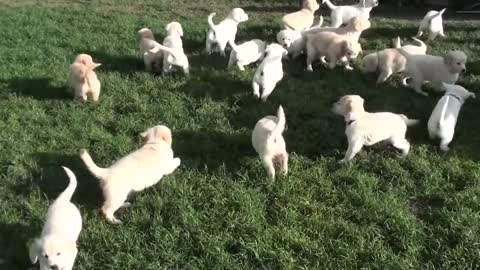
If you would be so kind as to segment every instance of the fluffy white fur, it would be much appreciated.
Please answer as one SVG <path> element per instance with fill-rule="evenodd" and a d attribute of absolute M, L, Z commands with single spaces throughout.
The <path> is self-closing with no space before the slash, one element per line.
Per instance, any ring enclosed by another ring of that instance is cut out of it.
<path fill-rule="evenodd" d="M 430 117 L 428 123 L 428 128 L 430 139 L 440 139 L 440 149 L 444 151 L 449 151 L 449 145 L 453 138 L 455 128 L 460 110 L 466 99 L 471 98 L 476 98 L 475 94 L 470 92 L 463 87 L 458 85 L 448 84 L 443 83 L 443 86 L 446 90 L 445 95 L 439 100 Z"/>
<path fill-rule="evenodd" d="M 399 47 L 411 54 L 420 54 L 425 55 L 427 47 L 422 41 L 415 38 L 413 38 L 419 45 L 404 45 L 402 48 L 399 37 L 395 43 L 395 48 L 386 49 L 384 50 L 366 55 L 363 59 L 362 72 L 367 73 L 378 73 L 379 75 L 376 83 L 382 83 L 386 81 L 391 75 L 402 72 L 405 68 L 407 60 L 399 51 Z"/>
<path fill-rule="evenodd" d="M 444 90 L 441 83 L 444 82 L 454 84 L 458 79 L 460 72 L 466 72 L 466 68 L 467 56 L 461 51 L 449 51 L 445 57 L 426 55 L 412 55 L 400 48 L 399 52 L 406 57 L 407 61 L 405 69 L 402 74 L 405 78 L 410 77 L 411 81 L 407 83 L 405 79 L 403 83 L 406 86 L 411 85 L 417 93 L 427 96 L 428 94 L 421 89 L 424 82 L 427 81 L 431 82 L 433 87 L 438 91 Z"/>
<path fill-rule="evenodd" d="M 206 41 L 206 50 L 208 54 L 212 53 L 213 46 L 217 45 L 222 55 L 225 55 L 225 50 L 228 40 L 234 42 L 236 36 L 238 25 L 239 23 L 244 22 L 248 20 L 248 16 L 243 9 L 239 8 L 234 8 L 225 19 L 216 25 L 213 22 L 213 18 L 217 13 L 211 13 L 208 17 L 208 23 L 210 28 L 207 34 Z"/>
<path fill-rule="evenodd" d="M 282 46 L 288 51 L 288 55 L 291 59 L 295 59 L 303 53 L 305 49 L 305 40 L 301 31 L 297 31 L 289 29 L 284 29 L 286 30 L 282 30 L 277 34 L 276 38 L 278 43 Z"/>
<path fill-rule="evenodd" d="M 239 70 L 244 71 L 245 70 L 244 66 L 248 65 L 257 61 L 261 59 L 265 51 L 266 47 L 266 43 L 261 40 L 257 39 L 253 39 L 253 40 L 245 42 L 237 46 L 233 41 L 229 40 L 229 44 L 232 48 L 229 59 L 228 65 L 227 69 L 232 69 L 236 65 Z"/>
<path fill-rule="evenodd" d="M 154 185 L 165 175 L 171 174 L 180 164 L 180 158 L 174 158 L 174 154 L 171 148 L 172 138 L 170 129 L 165 126 L 156 126 L 145 131 L 141 135 L 146 141 L 144 146 L 116 162 L 108 168 L 101 168 L 96 165 L 86 150 L 82 149 L 80 152 L 80 156 L 88 169 L 95 177 L 99 179 L 103 192 L 105 200 L 101 210 L 111 224 L 118 224 L 122 222 L 115 218 L 114 214 L 116 210 L 123 206 L 127 206 L 130 204 L 125 202 L 128 194 L 133 191 L 137 192 Z"/>
<path fill-rule="evenodd" d="M 348 21 L 345 27 L 338 27 L 340 28 L 332 27 L 327 27 L 319 28 L 321 27 L 312 28 L 303 32 L 303 36 L 322 32 L 332 32 L 337 34 L 342 35 L 347 38 L 353 42 L 358 42 L 363 31 L 367 30 L 371 27 L 371 23 L 368 19 L 361 15 L 354 17 Z"/>
<path fill-rule="evenodd" d="M 149 51 L 155 47 L 155 42 L 154 44 L 155 39 L 153 33 L 149 28 L 143 28 L 138 31 L 137 36 L 138 42 L 139 40 L 139 45 L 140 53 L 144 60 L 145 70 L 149 72 L 158 71 L 158 65 L 161 61 L 163 57 L 163 52 L 159 51 L 156 53 L 152 53 Z"/>
<path fill-rule="evenodd" d="M 81 54 L 76 57 L 75 62 L 70 65 L 70 72 L 68 82 L 70 91 L 73 90 L 73 94 L 75 98 L 84 102 L 90 97 L 94 102 L 98 101 L 100 93 L 101 85 L 100 81 L 99 81 L 94 69 L 102 65 L 101 64 L 93 62 L 92 57 L 86 54 Z"/>
<path fill-rule="evenodd" d="M 70 169 L 63 167 L 69 178 L 69 184 L 66 188 L 49 207 L 46 220 L 40 237 L 34 240 L 29 249 L 29 255 L 32 263 L 40 262 L 40 270 L 72 270 L 78 250 L 77 249 L 76 241 L 82 229 L 82 219 L 79 209 L 70 201 L 77 185 L 77 181 L 75 175 Z"/>
<path fill-rule="evenodd" d="M 259 120 L 256 124 L 252 134 L 252 144 L 255 150 L 259 155 L 266 170 L 269 176 L 273 179 L 275 178 L 275 169 L 274 165 L 275 161 L 280 162 L 282 173 L 287 174 L 288 170 L 288 154 L 286 148 L 286 144 L 282 134 L 285 128 L 286 118 L 282 106 L 278 107 L 277 116 L 267 116 Z"/>
<path fill-rule="evenodd" d="M 284 49 L 281 45 L 275 43 L 267 46 L 265 52 L 265 56 L 263 60 L 255 72 L 252 84 L 253 89 L 253 93 L 256 98 L 260 98 L 260 89 L 263 89 L 261 96 L 262 101 L 266 101 L 268 97 L 274 89 L 276 85 L 283 77 L 283 71 L 282 60 L 283 56 L 288 54 L 288 51 Z"/>
<path fill-rule="evenodd" d="M 343 24 L 345 24 L 353 18 L 359 16 L 361 16 L 366 19 L 369 19 L 371 10 L 379 4 L 377 0 L 361 0 L 359 4 L 353 5 L 336 6 L 332 4 L 330 0 L 323 0 L 322 3 L 326 3 L 331 10 L 331 27 L 339 27 Z"/>
<path fill-rule="evenodd" d="M 348 148 L 344 157 L 341 162 L 350 161 L 364 146 L 370 146 L 379 142 L 384 141 L 390 142 L 394 147 L 402 151 L 403 156 L 407 155 L 410 148 L 410 144 L 405 138 L 407 127 L 418 123 L 418 120 L 412 120 L 401 114 L 396 114 L 388 112 L 371 113 L 364 111 L 364 99 L 357 95 L 348 95 L 340 98 L 333 106 L 333 112 L 343 116 L 347 125 L 345 130 L 348 141 Z"/>
<path fill-rule="evenodd" d="M 446 9 L 442 9 L 441 11 L 436 11 L 432 10 L 428 12 L 427 13 L 420 23 L 419 29 L 417 34 L 417 38 L 418 37 L 422 36 L 424 32 L 428 33 L 428 38 L 430 41 L 434 40 L 437 36 L 446 37 L 444 33 L 442 16 Z"/>

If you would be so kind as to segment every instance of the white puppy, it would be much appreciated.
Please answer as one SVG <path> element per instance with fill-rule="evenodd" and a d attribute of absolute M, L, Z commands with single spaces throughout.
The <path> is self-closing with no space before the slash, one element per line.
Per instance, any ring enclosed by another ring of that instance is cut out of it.
<path fill-rule="evenodd" d="M 80 156 L 90 172 L 99 179 L 104 195 L 105 201 L 102 207 L 102 212 L 110 223 L 115 224 L 121 223 L 121 221 L 115 218 L 114 214 L 116 210 L 123 206 L 127 206 L 130 204 L 125 202 L 129 193 L 133 191 L 137 192 L 154 185 L 165 175 L 171 174 L 180 164 L 180 158 L 175 158 L 171 148 L 172 138 L 170 129 L 165 126 L 156 126 L 145 131 L 141 135 L 146 141 L 144 146 L 116 162 L 108 168 L 99 168 L 93 161 L 88 153 L 84 148 L 80 152 Z"/>
<path fill-rule="evenodd" d="M 245 70 L 244 66 L 257 61 L 262 58 L 266 48 L 266 43 L 261 40 L 257 39 L 253 39 L 253 40 L 237 45 L 231 40 L 227 41 L 232 48 L 232 51 L 230 52 L 230 56 L 228 64 L 228 69 L 232 69 L 236 65 L 241 71 Z"/>
<path fill-rule="evenodd" d="M 401 48 L 410 54 L 415 55 L 425 55 L 428 49 L 426 44 L 422 41 L 414 37 L 411 38 L 417 43 L 417 45 L 409 44 L 403 45 L 402 47 L 400 37 L 397 37 L 394 41 L 394 48 L 400 49 Z"/>
<path fill-rule="evenodd" d="M 436 11 L 432 10 L 427 13 L 420 23 L 419 29 L 417 34 L 417 38 L 418 37 L 422 36 L 425 31 L 429 34 L 428 38 L 431 42 L 433 40 L 439 35 L 442 37 L 447 37 L 444 33 L 442 16 L 446 9 L 442 9 L 441 11 Z"/>
<path fill-rule="evenodd" d="M 154 43 L 155 39 L 153 33 L 149 28 L 143 28 L 138 31 L 137 36 L 138 42 L 139 40 L 139 45 L 140 53 L 144 60 L 145 69 L 149 72 L 156 71 L 157 67 L 156 66 L 161 60 L 163 56 L 162 51 L 155 53 L 148 52 L 155 47 Z"/>
<path fill-rule="evenodd" d="M 322 3 L 326 3 L 331 10 L 331 27 L 339 27 L 343 24 L 345 24 L 353 18 L 359 16 L 361 16 L 366 19 L 369 19 L 371 10 L 375 7 L 379 5 L 378 0 L 361 0 L 359 4 L 353 5 L 336 6 L 332 4 L 330 0 L 323 0 Z"/>
<path fill-rule="evenodd" d="M 386 81 L 391 75 L 402 72 L 405 68 L 407 60 L 404 56 L 400 53 L 398 48 L 401 48 L 411 54 L 420 54 L 425 55 L 427 47 L 422 41 L 415 38 L 412 38 L 420 45 L 407 45 L 401 46 L 399 37 L 395 43 L 395 48 L 386 49 L 381 51 L 369 54 L 363 58 L 362 72 L 367 73 L 380 73 L 376 83 L 382 83 Z"/>
<path fill-rule="evenodd" d="M 265 56 L 263 60 L 255 72 L 252 84 L 253 89 L 253 93 L 256 98 L 260 98 L 260 89 L 263 89 L 261 96 L 262 101 L 266 101 L 268 97 L 274 89 L 276 85 L 283 77 L 283 71 L 282 60 L 283 56 L 288 54 L 287 50 L 278 44 L 274 43 L 269 45 L 268 45 L 265 51 Z"/>
<path fill-rule="evenodd" d="M 284 29 L 286 30 L 282 30 L 277 34 L 276 38 L 278 43 L 282 46 L 288 51 L 288 55 L 291 59 L 295 59 L 303 53 L 305 49 L 305 40 L 301 31 L 297 31 L 289 29 Z"/>
<path fill-rule="evenodd" d="M 430 139 L 440 139 L 440 149 L 444 151 L 449 151 L 449 143 L 452 141 L 456 124 L 461 107 L 467 98 L 476 98 L 475 94 L 470 92 L 461 86 L 457 85 L 442 83 L 446 91 L 445 95 L 439 100 L 430 117 L 428 123 L 428 128 Z"/>
<path fill-rule="evenodd" d="M 348 148 L 344 158 L 340 161 L 343 162 L 349 161 L 362 149 L 363 145 L 370 146 L 382 141 L 388 141 L 396 148 L 402 151 L 403 156 L 407 155 L 411 146 L 405 137 L 407 127 L 418 123 L 420 121 L 408 119 L 405 115 L 387 112 L 371 113 L 364 111 L 364 99 L 357 95 L 348 95 L 340 98 L 334 105 L 332 109 L 334 113 L 344 116 L 346 124 L 346 133 L 348 141 Z"/>
<path fill-rule="evenodd" d="M 252 144 L 254 148 L 259 155 L 266 170 L 269 176 L 273 179 L 275 178 L 275 170 L 274 163 L 277 159 L 281 165 L 282 170 L 285 175 L 288 171 L 288 154 L 286 150 L 286 144 L 282 134 L 285 128 L 286 121 L 284 112 L 282 106 L 279 106 L 277 116 L 267 116 L 259 120 L 256 124 L 252 134 Z"/>
<path fill-rule="evenodd" d="M 182 40 L 183 34 L 183 30 L 181 24 L 177 22 L 172 22 L 166 25 L 167 36 L 164 38 L 163 43 L 164 46 L 169 48 L 172 50 L 164 50 L 163 57 L 163 72 L 166 73 L 171 72 L 174 65 L 181 68 L 185 74 L 189 75 L 189 64 L 188 59 L 183 49 L 183 44 Z"/>
<path fill-rule="evenodd" d="M 93 62 L 92 57 L 87 54 L 81 54 L 76 57 L 75 62 L 70 65 L 70 73 L 68 82 L 69 86 L 69 91 L 73 90 L 74 97 L 84 102 L 85 102 L 89 96 L 94 102 L 98 101 L 100 93 L 101 85 L 100 81 L 99 81 L 94 69 L 102 65 L 101 64 Z"/>
<path fill-rule="evenodd" d="M 220 52 L 224 57 L 225 53 L 225 49 L 228 41 L 234 42 L 236 37 L 237 29 L 239 23 L 244 22 L 248 20 L 248 16 L 243 9 L 239 8 L 234 8 L 226 18 L 218 24 L 216 26 L 213 22 L 213 18 L 217 13 L 211 13 L 208 17 L 208 23 L 210 28 L 207 34 L 206 41 L 206 51 L 210 54 L 214 45 L 218 45 Z"/>
<path fill-rule="evenodd" d="M 405 78 L 410 77 L 412 82 L 403 81 L 405 86 L 412 85 L 415 91 L 425 96 L 429 95 L 421 89 L 422 85 L 425 81 L 431 82 L 433 87 L 438 91 L 444 90 L 441 83 L 442 82 L 453 84 L 457 81 L 460 73 L 462 72 L 466 72 L 466 67 L 467 57 L 463 51 L 451 51 L 444 57 L 428 55 L 412 55 L 400 48 L 399 52 L 406 57 L 407 61 L 405 69 L 402 74 Z"/>
<path fill-rule="evenodd" d="M 36 239 L 29 249 L 29 255 L 32 263 L 40 262 L 40 270 L 72 270 L 77 253 L 78 252 L 76 242 L 82 228 L 82 219 L 79 209 L 70 201 L 77 185 L 77 181 L 75 176 L 70 169 L 63 167 L 69 178 L 69 184 L 66 188 L 49 207 L 46 220 L 40 238 Z"/>

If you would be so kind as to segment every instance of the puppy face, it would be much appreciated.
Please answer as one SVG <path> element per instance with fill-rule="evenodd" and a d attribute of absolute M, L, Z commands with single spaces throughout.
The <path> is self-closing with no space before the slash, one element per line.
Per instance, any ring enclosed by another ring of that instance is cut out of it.
<path fill-rule="evenodd" d="M 244 22 L 248 20 L 248 16 L 243 9 L 239 8 L 236 8 L 231 11 L 230 16 L 233 19 L 237 22 L 240 23 L 240 22 Z"/>
<path fill-rule="evenodd" d="M 370 6 L 373 7 L 377 7 L 379 4 L 378 0 L 371 0 L 370 2 Z"/>
<path fill-rule="evenodd" d="M 378 58 L 376 53 L 371 53 L 364 57 L 363 60 L 362 68 L 361 69 L 363 73 L 372 73 L 377 71 L 378 67 Z"/>
<path fill-rule="evenodd" d="M 172 22 L 168 24 L 167 23 L 166 28 L 167 34 L 170 35 L 173 33 L 177 33 L 179 36 L 183 37 L 183 30 L 181 24 L 177 22 Z"/>
<path fill-rule="evenodd" d="M 361 45 L 357 42 L 344 41 L 341 46 L 342 46 L 341 51 L 342 55 L 346 56 L 348 60 L 351 60 L 356 59 L 361 52 L 362 50 Z"/>
<path fill-rule="evenodd" d="M 150 29 L 146 28 L 143 28 L 139 30 L 137 34 L 137 39 L 140 40 L 144 38 L 151 39 L 153 40 L 154 38 L 153 33 Z"/>
<path fill-rule="evenodd" d="M 40 261 L 40 265 L 48 269 L 56 270 L 61 269 L 70 263 L 75 255 L 77 249 L 75 242 L 65 240 L 60 238 L 54 237 L 49 237 L 42 239 L 36 239 L 34 243 L 30 246 L 30 258 L 33 264 L 38 260 Z"/>
<path fill-rule="evenodd" d="M 288 48 L 292 45 L 295 40 L 294 38 L 295 32 L 294 30 L 286 29 L 288 30 L 283 30 L 278 33 L 277 35 L 277 39 L 278 43 L 284 47 L 284 48 Z"/>
<path fill-rule="evenodd" d="M 268 45 L 265 50 L 265 58 L 269 57 L 273 58 L 276 57 L 280 57 L 284 56 L 288 54 L 288 51 L 280 45 L 275 43 Z"/>
<path fill-rule="evenodd" d="M 446 93 L 451 93 L 465 100 L 469 98 L 476 98 L 476 96 L 474 93 L 470 92 L 462 86 L 458 85 L 449 84 L 442 82 L 443 87 L 446 89 Z"/>
<path fill-rule="evenodd" d="M 75 59 L 74 63 L 80 63 L 93 70 L 94 69 L 102 64 L 98 63 L 95 63 L 90 55 L 86 54 L 79 54 Z"/>
<path fill-rule="evenodd" d="M 171 131 L 168 127 L 161 125 L 160 125 L 149 129 L 140 134 L 141 137 L 145 139 L 147 143 L 152 142 L 157 142 L 161 140 L 165 141 L 167 144 L 171 146 L 172 142 L 172 138 Z"/>
<path fill-rule="evenodd" d="M 358 32 L 364 31 L 365 30 L 371 27 L 371 24 L 369 20 L 363 16 L 361 15 L 360 15 L 351 19 L 348 24 L 354 30 Z"/>
<path fill-rule="evenodd" d="M 467 57 L 464 52 L 456 50 L 452 51 L 450 51 L 444 58 L 445 64 L 448 65 L 450 70 L 455 73 L 462 73 L 466 72 L 466 67 Z"/>
<path fill-rule="evenodd" d="M 333 106 L 332 111 L 336 114 L 344 116 L 352 115 L 361 110 L 363 111 L 364 99 L 357 95 L 348 95 L 341 97 Z"/>
<path fill-rule="evenodd" d="M 314 11 L 318 10 L 320 6 L 318 4 L 316 0 L 308 0 L 306 6 L 307 9 Z"/>

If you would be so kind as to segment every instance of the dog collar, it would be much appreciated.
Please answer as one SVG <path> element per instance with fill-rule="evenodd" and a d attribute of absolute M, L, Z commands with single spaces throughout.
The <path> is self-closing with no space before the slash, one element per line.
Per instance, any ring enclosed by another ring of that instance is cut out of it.
<path fill-rule="evenodd" d="M 357 120 L 351 120 L 347 122 L 347 126 L 349 126 L 355 122 Z"/>
<path fill-rule="evenodd" d="M 456 95 L 450 93 L 446 95 L 449 96 L 450 96 L 457 99 L 459 102 L 462 102 L 462 99 Z"/>

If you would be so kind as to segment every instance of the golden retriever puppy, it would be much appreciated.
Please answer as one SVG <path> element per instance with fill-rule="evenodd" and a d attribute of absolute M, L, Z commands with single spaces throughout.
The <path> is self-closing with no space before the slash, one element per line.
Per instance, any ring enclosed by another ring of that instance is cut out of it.
<path fill-rule="evenodd" d="M 290 29 L 298 31 L 301 31 L 309 28 L 313 25 L 314 21 L 314 15 L 315 11 L 319 9 L 319 6 L 316 0 L 305 0 L 307 1 L 303 8 L 299 11 L 285 15 L 282 19 L 283 24 L 285 29 Z"/>
<path fill-rule="evenodd" d="M 283 76 L 283 70 L 282 59 L 288 52 L 281 45 L 274 43 L 267 46 L 265 50 L 265 55 L 263 60 L 257 69 L 254 75 L 252 82 L 253 93 L 256 98 L 261 98 L 262 101 L 265 102 L 276 86 L 278 82 L 282 80 Z M 261 88 L 263 91 L 260 97 L 260 92 Z"/>
<path fill-rule="evenodd" d="M 421 89 L 424 82 L 428 81 L 431 82 L 435 90 L 439 91 L 443 91 L 442 82 L 451 84 L 455 84 L 459 77 L 459 74 L 466 72 L 466 67 L 467 57 L 464 52 L 456 50 L 448 52 L 446 56 L 442 57 L 441 56 L 423 55 L 413 55 L 402 49 L 399 49 L 400 53 L 406 57 L 407 63 L 402 75 L 406 78 L 408 77 L 412 80 L 410 82 L 404 81 L 405 86 L 411 85 L 417 93 L 427 96 L 429 95 Z"/>
<path fill-rule="evenodd" d="M 270 178 L 275 179 L 275 171 L 274 162 L 279 161 L 283 173 L 287 175 L 288 169 L 288 154 L 286 148 L 286 144 L 282 134 L 285 128 L 286 120 L 282 106 L 278 107 L 277 116 L 267 116 L 259 120 L 255 126 L 252 135 L 252 144 L 255 150 L 259 155 L 266 170 Z"/>
<path fill-rule="evenodd" d="M 76 242 L 79 235 L 82 229 L 82 219 L 79 209 L 70 201 L 77 185 L 77 181 L 75 175 L 70 169 L 63 167 L 69 178 L 69 183 L 67 187 L 50 206 L 47 213 L 47 217 L 40 237 L 34 240 L 29 249 L 29 256 L 32 263 L 39 261 L 41 270 L 70 270 L 72 269 L 78 252 Z"/>
<path fill-rule="evenodd" d="M 369 146 L 382 141 L 388 141 L 396 148 L 402 151 L 403 156 L 407 155 L 411 146 L 405 137 L 407 126 L 415 125 L 420 121 L 412 120 L 401 114 L 396 114 L 388 112 L 371 113 L 364 111 L 364 99 L 357 95 L 347 95 L 340 98 L 333 106 L 333 112 L 344 117 L 346 124 L 346 133 L 348 141 L 348 148 L 344 158 L 340 162 L 350 161 L 361 150 L 364 145 Z"/>
<path fill-rule="evenodd" d="M 399 51 L 399 49 L 395 48 L 391 48 L 389 49 L 385 49 L 381 51 L 369 54 L 363 58 L 362 71 L 364 73 L 379 73 L 379 76 L 376 83 L 382 83 L 386 81 L 391 75 L 402 72 L 405 68 L 407 60 Z M 402 47 L 400 47 L 400 43 L 398 39 L 394 47 L 402 48 L 406 51 L 412 54 L 421 54 L 425 55 L 427 47 L 422 41 L 415 38 L 412 38 L 418 42 L 419 46 L 411 45 L 405 45 Z"/>
<path fill-rule="evenodd" d="M 341 25 L 346 23 L 353 18 L 360 15 L 367 19 L 370 17 L 370 13 L 373 8 L 378 6 L 379 4 L 378 0 L 362 0 L 357 4 L 353 5 L 349 5 L 337 6 L 333 5 L 330 0 L 323 0 L 321 4 L 326 3 L 331 11 L 331 26 L 336 28 L 341 26 Z"/>
<path fill-rule="evenodd" d="M 144 60 L 145 69 L 147 72 L 158 71 L 158 64 L 162 61 L 163 55 L 163 51 L 159 51 L 155 53 L 152 53 L 149 51 L 155 47 L 155 44 L 152 42 L 156 40 L 155 39 L 153 33 L 149 28 L 143 28 L 138 31 L 137 37 L 139 44 L 140 53 Z"/>
<path fill-rule="evenodd" d="M 243 43 L 239 45 L 237 45 L 232 41 L 229 40 L 228 42 L 232 49 L 230 55 L 228 64 L 227 69 L 230 70 L 236 65 L 239 70 L 243 71 L 246 69 L 243 67 L 252 63 L 256 62 L 261 59 L 264 53 L 266 48 L 266 43 L 263 41 L 258 39 L 254 39 Z"/>
<path fill-rule="evenodd" d="M 219 48 L 221 55 L 225 56 L 225 49 L 227 44 L 229 40 L 233 42 L 235 41 L 235 39 L 239 23 L 244 22 L 248 20 L 248 16 L 243 9 L 239 8 L 235 8 L 231 10 L 228 16 L 217 25 L 214 25 L 213 18 L 217 13 L 212 13 L 209 15 L 207 20 L 210 28 L 207 34 L 206 41 L 206 50 L 208 54 L 212 54 L 212 49 L 216 46 Z"/>
<path fill-rule="evenodd" d="M 360 54 L 362 50 L 361 46 L 358 42 L 352 41 L 347 37 L 331 32 L 322 32 L 317 34 L 307 35 L 306 49 L 307 53 L 306 64 L 307 62 L 307 71 L 313 71 L 312 64 L 315 59 L 319 59 L 322 63 L 331 69 L 335 68 L 338 61 L 341 61 L 347 70 L 354 70 L 350 65 L 349 61 L 356 58 Z M 325 57 L 329 60 L 327 64 Z"/>
<path fill-rule="evenodd" d="M 400 49 L 401 48 L 405 50 L 407 52 L 414 55 L 425 55 L 428 49 L 426 44 L 422 41 L 414 37 L 411 38 L 416 42 L 416 45 L 412 44 L 401 45 L 401 41 L 400 37 L 397 37 L 394 41 L 394 48 Z"/>
<path fill-rule="evenodd" d="M 101 84 L 94 70 L 94 69 L 98 67 L 102 65 L 101 64 L 93 62 L 92 57 L 86 54 L 81 54 L 76 57 L 75 62 L 70 65 L 70 73 L 68 82 L 70 91 L 71 93 L 73 89 L 73 94 L 75 98 L 85 102 L 88 96 L 94 101 L 98 101 L 100 93 Z"/>
<path fill-rule="evenodd" d="M 189 75 L 189 67 L 190 69 L 188 58 L 185 53 L 183 49 L 183 44 L 182 40 L 183 34 L 183 30 L 181 24 L 177 22 L 172 22 L 166 25 L 167 36 L 163 39 L 163 46 L 158 47 L 156 41 L 154 44 L 159 50 L 163 50 L 163 72 L 168 73 L 172 71 L 173 67 L 177 67 L 183 70 L 185 75 Z M 152 52 L 152 50 L 149 51 Z"/>
<path fill-rule="evenodd" d="M 96 165 L 85 148 L 80 151 L 80 156 L 88 169 L 95 177 L 99 179 L 103 192 L 105 201 L 101 210 L 111 224 L 121 224 L 120 220 L 116 219 L 114 215 L 115 211 L 121 207 L 130 205 L 124 202 L 130 192 L 137 192 L 154 185 L 165 175 L 171 174 L 181 163 L 180 158 L 174 158 L 174 154 L 171 148 L 172 138 L 170 129 L 165 126 L 157 126 L 144 131 L 141 135 L 146 141 L 144 146 L 116 162 L 108 168 L 101 168 Z"/>
<path fill-rule="evenodd" d="M 314 28 L 304 31 L 304 35 L 320 33 L 321 32 L 333 32 L 339 35 L 343 35 L 349 38 L 351 41 L 358 42 L 363 31 L 370 28 L 371 24 L 369 20 L 361 15 L 357 15 L 359 16 L 354 17 L 348 21 L 347 26 L 338 28 L 332 27 Z"/>

